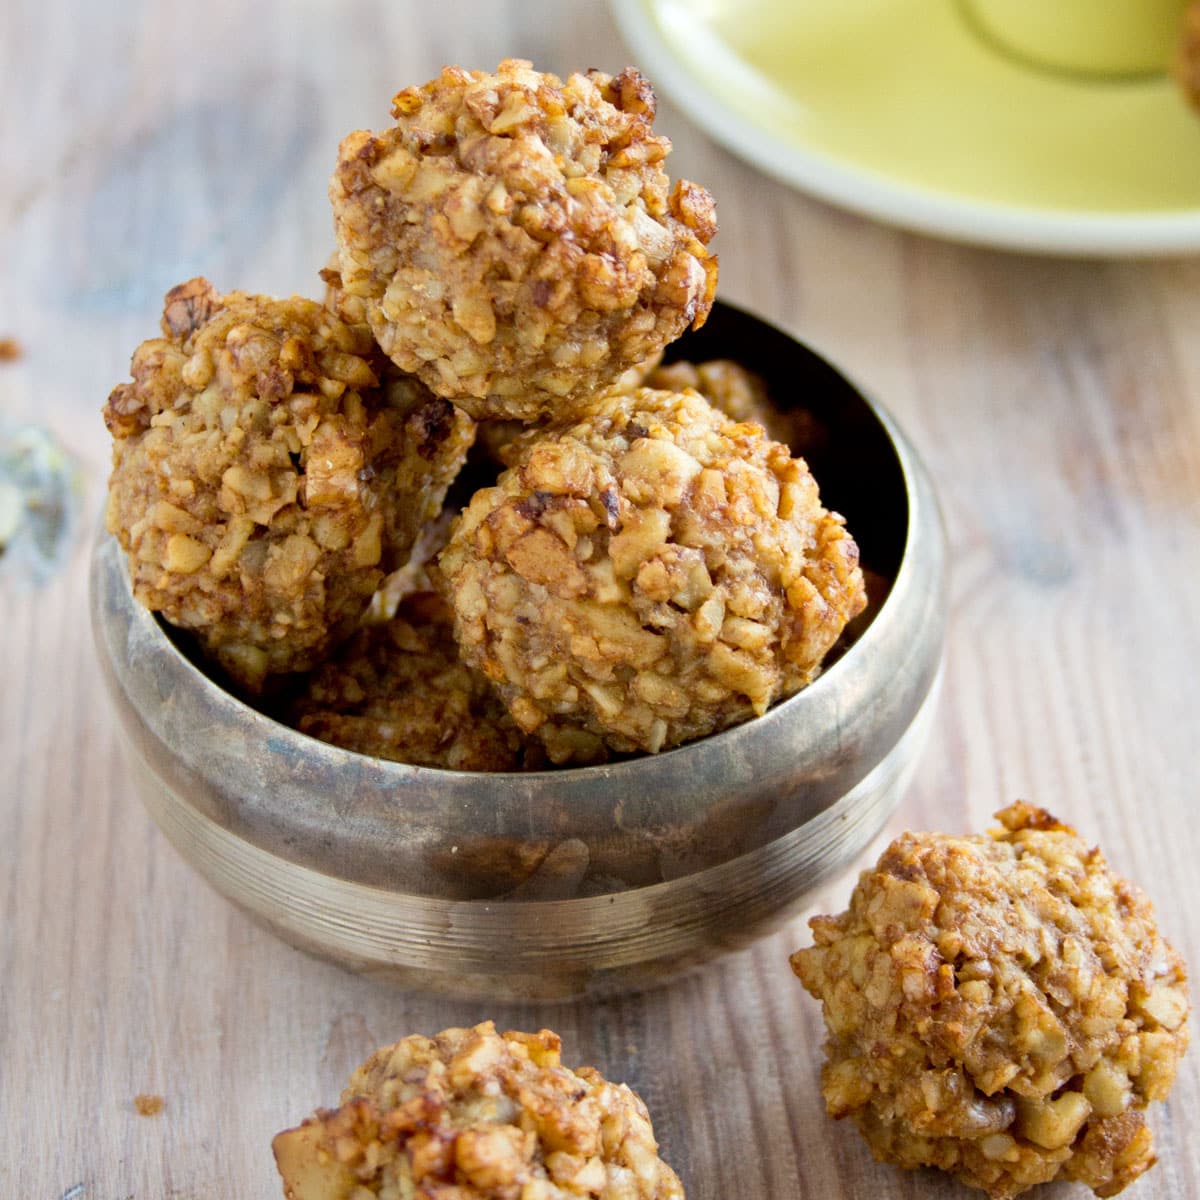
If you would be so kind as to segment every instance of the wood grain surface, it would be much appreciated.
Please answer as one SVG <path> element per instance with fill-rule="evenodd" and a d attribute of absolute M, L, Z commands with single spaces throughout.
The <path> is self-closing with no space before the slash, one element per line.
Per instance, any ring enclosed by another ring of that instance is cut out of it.
<path fill-rule="evenodd" d="M 969 1195 L 933 1174 L 906 1176 L 873 1163 L 852 1129 L 825 1118 L 817 1090 L 821 1018 L 787 968 L 786 954 L 807 941 L 806 916 L 845 905 L 854 875 L 833 881 L 783 933 L 667 989 L 593 1005 L 496 1009 L 399 993 L 304 956 L 273 939 L 208 890 L 155 830 L 132 793 L 98 675 L 86 619 L 85 548 L 101 502 L 108 448 L 98 409 L 140 340 L 155 333 L 162 292 L 201 270 L 223 288 L 315 293 L 332 234 L 324 188 L 341 134 L 385 121 L 391 93 L 453 62 L 482 67 L 519 54 L 548 69 L 619 68 L 629 59 L 603 4 L 381 0 L 211 0 L 195 6 L 151 0 L 4 0 L 0 17 L 0 332 L 21 341 L 23 357 L 0 365 L 0 414 L 49 425 L 85 465 L 87 512 L 68 565 L 40 591 L 0 570 L 0 1197 L 18 1200 L 245 1200 L 278 1196 L 270 1135 L 335 1097 L 348 1071 L 381 1042 L 491 1016 L 507 1026 L 557 1028 L 573 1063 L 590 1062 L 639 1089 L 692 1200 Z M 842 214 L 769 181 L 713 145 L 666 102 L 657 124 L 675 140 L 671 172 L 704 182 L 720 202 L 721 294 L 794 328 L 886 401 L 925 455 L 939 487 L 953 548 L 953 606 L 946 685 L 931 747 L 891 828 L 977 830 L 1007 801 L 1026 797 L 1071 820 L 1153 896 L 1166 933 L 1200 965 L 1200 828 L 1195 781 L 1200 693 L 1200 260 L 1117 264 L 1010 257 L 910 236 Z M 1141 1200 L 1200 1196 L 1200 1052 L 1186 1058 L 1170 1102 L 1152 1114 L 1162 1162 L 1129 1193 Z M 139 1116 L 136 1095 L 164 1096 L 160 1115 Z"/>

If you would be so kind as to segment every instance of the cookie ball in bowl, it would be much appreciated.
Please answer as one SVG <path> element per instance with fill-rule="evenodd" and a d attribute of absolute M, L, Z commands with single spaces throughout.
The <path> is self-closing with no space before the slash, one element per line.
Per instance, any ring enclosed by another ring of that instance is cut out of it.
<path fill-rule="evenodd" d="M 561 1041 L 553 1032 L 498 1034 L 490 1021 L 468 1029 L 448 1029 L 432 1038 L 412 1036 L 383 1049 L 355 1071 L 337 1109 L 319 1111 L 315 1117 L 273 1139 L 276 1160 L 289 1200 L 347 1200 L 372 1197 L 443 1197 L 448 1200 L 565 1200 L 571 1197 L 610 1197 L 622 1200 L 684 1200 L 684 1190 L 675 1172 L 660 1158 L 646 1106 L 628 1086 L 608 1082 L 594 1068 L 569 1069 L 561 1064 Z"/>
<path fill-rule="evenodd" d="M 822 1002 L 829 1035 L 821 1086 L 830 1115 L 853 1117 L 877 1158 L 908 1168 L 939 1167 L 1000 1199 L 1057 1178 L 1081 1181 L 1101 1196 L 1114 1195 L 1154 1164 L 1152 1137 L 1142 1114 L 1149 1102 L 1165 1099 L 1186 1046 L 1189 1003 L 1184 962 L 1158 932 L 1151 904 L 1137 888 L 1110 872 L 1101 853 L 1043 810 L 1019 802 L 998 814 L 1002 827 L 981 838 L 908 833 L 896 840 L 858 882 L 846 913 L 812 919 L 815 946 L 795 953 L 791 964 L 806 988 Z"/>
<path fill-rule="evenodd" d="M 758 714 L 811 681 L 845 625 L 866 604 L 857 550 L 840 517 L 822 507 L 816 483 L 804 464 L 755 424 L 738 424 L 714 410 L 698 393 L 638 389 L 605 397 L 585 420 L 523 435 L 496 486 L 478 491 L 460 518 L 440 559 L 463 657 L 494 681 L 520 727 L 541 737 L 553 762 L 596 760 L 607 752 L 656 752 L 717 731 Z"/>
<path fill-rule="evenodd" d="M 132 358 L 132 382 L 115 387 L 103 411 L 114 445 L 106 524 L 128 554 L 134 594 L 142 604 L 195 635 L 203 650 L 242 688 L 256 692 L 269 674 L 309 669 L 354 626 L 386 571 L 402 564 L 421 528 L 440 511 L 445 491 L 461 466 L 474 434 L 471 420 L 378 356 L 366 329 L 347 325 L 313 300 L 218 292 L 208 281 L 196 278 L 167 293 L 161 337 L 142 343 Z"/>
<path fill-rule="evenodd" d="M 525 761 L 526 741 L 487 679 L 460 661 L 452 632 L 452 612 L 436 592 L 420 591 L 401 597 L 390 619 L 364 626 L 308 677 L 287 711 L 289 723 L 310 736 L 360 753 L 416 765 L 467 771 L 508 771 L 520 769 Z"/>
<path fill-rule="evenodd" d="M 349 312 L 362 302 L 373 333 L 391 360 L 476 417 L 533 421 L 581 414 L 593 395 L 705 318 L 713 304 L 717 261 L 705 248 L 716 232 L 715 205 L 706 190 L 682 180 L 672 187 L 663 166 L 670 143 L 652 130 L 655 100 L 649 84 L 631 68 L 614 77 L 593 70 L 561 80 L 513 58 L 490 74 L 451 67 L 430 83 L 401 91 L 393 100 L 394 127 L 378 134 L 358 130 L 343 141 L 330 187 L 340 263 L 339 286 Z"/>

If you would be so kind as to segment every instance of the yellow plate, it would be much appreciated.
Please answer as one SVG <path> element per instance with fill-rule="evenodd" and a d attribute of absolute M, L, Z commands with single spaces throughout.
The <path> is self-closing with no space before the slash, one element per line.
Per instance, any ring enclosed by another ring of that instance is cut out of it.
<path fill-rule="evenodd" d="M 1059 75 L 1022 64 L 977 37 L 954 0 L 612 0 L 618 20 L 644 71 L 720 142 L 769 173 L 843 207 L 922 232 L 1002 247 L 1065 254 L 1140 255 L 1200 251 L 1200 124 L 1167 76 L 1125 81 L 1099 81 Z"/>

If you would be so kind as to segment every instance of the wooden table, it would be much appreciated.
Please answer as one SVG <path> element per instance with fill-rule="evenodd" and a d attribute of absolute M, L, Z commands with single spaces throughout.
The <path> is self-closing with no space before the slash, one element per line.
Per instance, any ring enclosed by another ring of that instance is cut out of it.
<path fill-rule="evenodd" d="M 132 793 L 93 656 L 85 612 L 86 544 L 101 499 L 108 447 L 98 410 L 139 340 L 154 333 L 163 291 L 199 271 L 224 288 L 313 293 L 332 238 L 324 188 L 340 134 L 384 121 L 393 90 L 431 77 L 445 61 L 484 66 L 515 53 L 559 72 L 593 64 L 617 70 L 628 58 L 602 4 L 417 5 L 403 0 L 208 0 L 204 5 L 7 0 L 0 18 L 0 334 L 19 338 L 24 357 L 0 368 L 0 412 L 49 424 L 86 465 L 88 517 L 67 569 L 39 592 L 0 575 L 0 1196 L 17 1200 L 237 1200 L 278 1195 L 269 1137 L 336 1095 L 349 1070 L 380 1042 L 492 1016 L 507 1026 L 557 1028 L 573 1061 L 594 1063 L 640 1090 L 692 1200 L 968 1195 L 952 1183 L 874 1165 L 852 1129 L 825 1118 L 817 1091 L 821 1018 L 786 966 L 787 953 L 807 940 L 805 917 L 845 905 L 853 876 L 835 880 L 785 932 L 668 989 L 595 1005 L 499 1009 L 402 994 L 311 959 L 273 939 L 208 890 L 153 827 Z M 1006 801 L 1028 797 L 1074 822 L 1153 895 L 1166 933 L 1200 964 L 1200 823 L 1196 807 L 1200 650 L 1200 260 L 1139 264 L 1045 261 L 965 249 L 895 232 L 835 211 L 771 182 L 717 148 L 665 103 L 658 124 L 674 138 L 673 172 L 704 182 L 720 201 L 721 294 L 793 327 L 886 400 L 925 455 L 940 488 L 953 549 L 953 606 L 946 686 L 930 751 L 891 828 L 980 829 Z M 1152 1115 L 1162 1162 L 1132 1193 L 1143 1200 L 1200 1196 L 1194 1123 L 1200 1116 L 1200 1052 L 1185 1060 L 1170 1103 Z M 160 1116 L 137 1115 L 139 1092 L 166 1098 Z"/>

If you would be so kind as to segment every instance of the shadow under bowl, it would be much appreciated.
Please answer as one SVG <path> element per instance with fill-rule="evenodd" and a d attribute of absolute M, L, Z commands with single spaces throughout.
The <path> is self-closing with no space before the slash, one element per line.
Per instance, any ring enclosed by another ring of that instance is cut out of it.
<path fill-rule="evenodd" d="M 803 413 L 801 444 L 828 506 L 845 514 L 877 593 L 840 654 L 812 685 L 758 719 L 668 752 L 599 766 L 524 774 L 481 774 L 417 767 L 363 756 L 307 737 L 243 703 L 206 674 L 132 596 L 124 553 L 104 532 L 93 549 L 90 590 L 93 629 L 104 676 L 125 737 L 127 758 L 143 802 L 174 846 L 218 891 L 289 942 L 361 972 L 427 991 L 500 1000 L 564 1000 L 646 987 L 768 933 L 794 914 L 808 892 L 854 858 L 880 829 L 909 781 L 930 723 L 944 642 L 946 549 L 930 478 L 893 420 L 821 357 L 777 328 L 732 306 L 718 302 L 706 326 L 672 346 L 667 359 L 733 359 L 763 376 L 778 407 Z"/>

